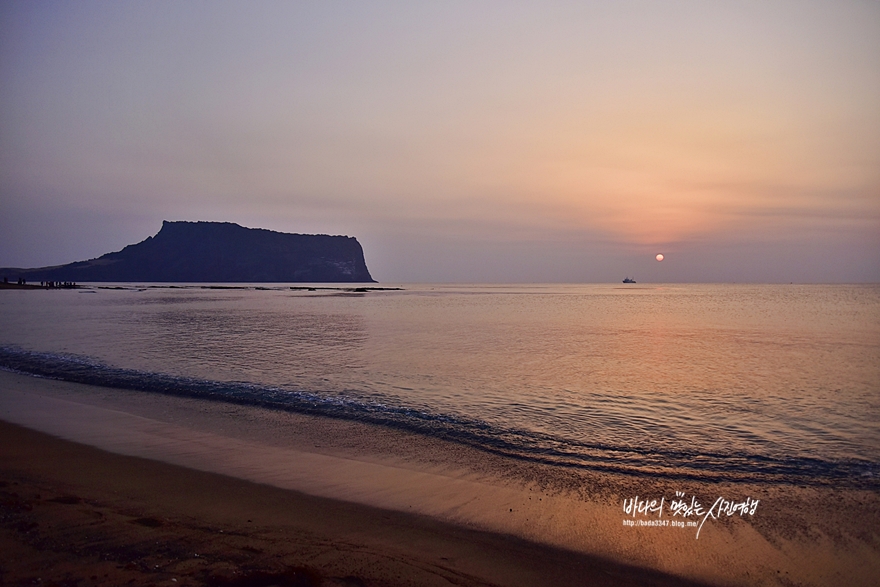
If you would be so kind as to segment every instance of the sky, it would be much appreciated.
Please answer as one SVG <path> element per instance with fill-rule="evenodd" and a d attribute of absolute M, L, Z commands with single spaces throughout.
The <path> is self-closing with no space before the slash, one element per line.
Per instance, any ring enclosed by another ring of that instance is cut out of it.
<path fill-rule="evenodd" d="M 59 2 L 6 0 L 0 4 L 0 266 L 35 267 L 93 258 L 156 234 L 163 220 L 212 220 L 295 233 L 343 234 L 358 237 L 375 280 L 385 282 L 617 282 L 630 275 L 640 282 L 880 282 L 880 4 L 877 0 L 528 2 L 221 2 Z"/>

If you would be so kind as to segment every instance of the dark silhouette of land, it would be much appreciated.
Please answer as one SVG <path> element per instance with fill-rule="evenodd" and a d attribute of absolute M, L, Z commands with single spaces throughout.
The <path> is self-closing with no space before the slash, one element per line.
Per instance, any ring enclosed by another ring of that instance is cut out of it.
<path fill-rule="evenodd" d="M 233 223 L 203 222 L 173 222 L 165 221 L 159 233 L 141 242 L 91 260 L 50 267 L 34 268 L 0 268 L 0 278 L 30 283 L 39 282 L 204 282 L 237 283 L 248 282 L 375 283 L 366 266 L 362 247 L 354 237 L 340 236 L 290 234 L 261 229 L 246 228 Z"/>

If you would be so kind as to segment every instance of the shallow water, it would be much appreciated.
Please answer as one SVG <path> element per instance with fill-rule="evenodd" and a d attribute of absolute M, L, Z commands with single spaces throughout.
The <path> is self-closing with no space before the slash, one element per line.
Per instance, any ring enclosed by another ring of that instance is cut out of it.
<path fill-rule="evenodd" d="M 346 292 L 339 290 L 300 291 L 274 285 L 267 288 L 208 289 L 199 286 L 51 291 L 4 291 L 0 297 L 0 366 L 28 373 L 119 388 L 201 397 L 378 423 L 432 435 L 522 459 L 555 465 L 673 477 L 880 486 L 880 287 L 835 285 L 677 285 L 405 286 L 403 291 Z"/>

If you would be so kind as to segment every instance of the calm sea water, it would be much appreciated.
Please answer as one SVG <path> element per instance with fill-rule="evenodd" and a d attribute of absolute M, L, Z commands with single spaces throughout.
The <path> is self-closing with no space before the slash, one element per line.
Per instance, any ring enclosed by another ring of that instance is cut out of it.
<path fill-rule="evenodd" d="M 673 285 L 407 286 L 401 291 L 290 290 L 287 286 L 232 288 L 128 286 L 123 289 L 0 292 L 0 367 L 33 374 L 126 389 L 198 397 L 360 420 L 442 437 L 517 458 L 559 466 L 607 470 L 644 475 L 880 487 L 880 285 Z"/>

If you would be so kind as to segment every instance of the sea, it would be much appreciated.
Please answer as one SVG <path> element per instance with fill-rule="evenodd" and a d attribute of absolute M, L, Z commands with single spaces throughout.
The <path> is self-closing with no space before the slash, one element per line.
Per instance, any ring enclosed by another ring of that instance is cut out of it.
<path fill-rule="evenodd" d="M 550 467 L 662 478 L 880 488 L 880 285 L 620 284 L 535 285 L 435 284 L 369 285 L 305 284 L 90 284 L 73 290 L 0 291 L 0 368 L 37 377 L 95 385 L 105 390 L 200 399 L 219 407 L 232 404 L 360 422 L 458 443 L 479 451 Z"/>

